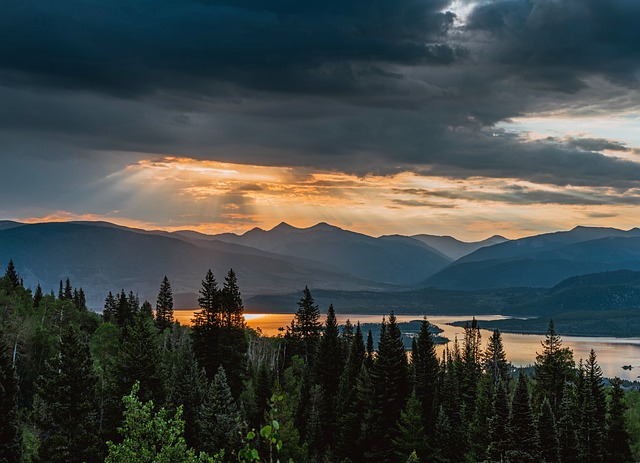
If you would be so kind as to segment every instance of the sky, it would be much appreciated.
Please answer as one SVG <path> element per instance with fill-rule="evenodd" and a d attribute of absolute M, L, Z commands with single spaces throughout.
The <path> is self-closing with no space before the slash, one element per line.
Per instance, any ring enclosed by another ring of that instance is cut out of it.
<path fill-rule="evenodd" d="M 167 230 L 192 229 L 207 233 L 244 232 L 256 226 L 268 229 L 283 221 L 302 228 L 322 221 L 370 235 L 431 233 L 475 241 L 497 233 L 512 238 L 586 225 L 631 228 L 640 225 L 640 4 L 635 0 L 453 0 L 67 0 L 52 2 L 23 0 L 5 3 L 0 26 L 0 219 L 34 222 L 49 220 L 105 220 L 124 225 Z"/>

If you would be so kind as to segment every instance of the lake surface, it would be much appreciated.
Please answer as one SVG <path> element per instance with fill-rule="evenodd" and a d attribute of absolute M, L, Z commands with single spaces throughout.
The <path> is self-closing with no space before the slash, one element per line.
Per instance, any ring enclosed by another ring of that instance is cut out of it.
<path fill-rule="evenodd" d="M 617 376 L 624 379 L 635 380 L 640 374 L 640 338 L 562 336 L 563 346 L 573 349 L 575 362 L 581 358 L 586 360 L 592 347 L 597 355 L 597 359 L 605 377 Z M 542 352 L 541 341 L 545 339 L 543 335 L 502 333 L 503 342 L 508 360 L 516 366 L 526 366 L 535 363 L 536 352 Z M 244 315 L 249 327 L 261 330 L 266 336 L 276 336 L 284 332 L 278 329 L 289 326 L 294 315 L 290 313 L 260 314 L 248 313 Z M 426 318 L 444 331 L 440 334 L 452 341 L 457 337 L 461 344 L 464 337 L 464 328 L 451 326 L 450 323 L 463 320 L 470 320 L 473 316 L 439 316 L 431 315 Z M 358 321 L 362 323 L 379 323 L 382 319 L 382 315 L 356 314 L 337 314 L 338 324 L 344 324 L 348 318 L 354 325 Z M 485 346 L 491 332 L 482 328 L 482 321 L 508 318 L 501 316 L 483 315 L 476 317 L 480 325 L 483 344 Z M 175 311 L 174 315 L 181 324 L 189 324 L 193 315 L 193 311 Z M 415 315 L 396 315 L 397 322 L 407 322 L 413 320 L 422 320 L 421 316 Z M 444 345 L 438 345 L 437 350 L 439 357 L 444 352 Z M 622 365 L 633 365 L 633 370 L 623 370 Z"/>

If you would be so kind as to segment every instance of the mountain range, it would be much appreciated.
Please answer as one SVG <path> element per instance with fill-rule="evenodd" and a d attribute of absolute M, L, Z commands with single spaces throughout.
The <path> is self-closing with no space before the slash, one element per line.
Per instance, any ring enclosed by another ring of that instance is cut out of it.
<path fill-rule="evenodd" d="M 392 292 L 430 288 L 461 291 L 514 287 L 549 288 L 570 277 L 592 273 L 622 270 L 640 270 L 640 228 L 627 231 L 608 228 L 577 227 L 573 230 L 510 240 L 497 235 L 482 241 L 469 243 L 451 237 L 422 234 L 411 236 L 394 235 L 375 237 L 346 230 L 324 223 L 307 228 L 299 228 L 283 223 L 270 230 L 256 228 L 241 235 L 229 234 L 208 235 L 188 230 L 173 232 L 135 229 L 104 222 L 71 222 L 27 224 L 0 220 L 0 263 L 13 260 L 26 285 L 34 289 L 39 282 L 44 290 L 57 289 L 59 281 L 69 278 L 74 286 L 83 287 L 91 307 L 99 310 L 108 291 L 132 290 L 153 303 L 163 276 L 167 275 L 172 285 L 177 307 L 190 308 L 195 306 L 200 283 L 207 270 L 211 267 L 220 285 L 229 268 L 235 269 L 244 297 L 288 294 L 301 290 L 307 284 L 311 289 L 362 292 Z"/>

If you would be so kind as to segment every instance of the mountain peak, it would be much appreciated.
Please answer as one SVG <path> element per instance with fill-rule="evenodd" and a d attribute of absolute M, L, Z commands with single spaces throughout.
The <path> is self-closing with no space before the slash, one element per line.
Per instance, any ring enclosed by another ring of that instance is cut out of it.
<path fill-rule="evenodd" d="M 283 221 L 276 226 L 271 229 L 270 231 L 288 231 L 297 230 L 297 228 L 292 226 L 287 223 Z"/>

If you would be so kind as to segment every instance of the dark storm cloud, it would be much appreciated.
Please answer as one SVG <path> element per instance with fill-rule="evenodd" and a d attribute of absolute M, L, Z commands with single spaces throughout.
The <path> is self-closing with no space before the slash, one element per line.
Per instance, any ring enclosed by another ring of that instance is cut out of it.
<path fill-rule="evenodd" d="M 120 151 L 124 160 L 152 153 L 252 164 L 335 170 L 358 174 L 391 174 L 404 171 L 462 179 L 478 176 L 521 179 L 544 184 L 626 188 L 639 186 L 640 164 L 603 155 L 606 150 L 625 152 L 633 148 L 614 140 L 587 138 L 532 140 L 496 129 L 494 124 L 535 111 L 599 109 L 605 117 L 609 109 L 621 110 L 638 108 L 638 74 L 640 67 L 640 4 L 634 0 L 502 0 L 478 3 L 462 26 L 443 0 L 207 1 L 183 0 L 137 1 L 77 0 L 60 2 L 21 1 L 4 4 L 0 22 L 0 153 L 6 173 L 30 164 L 14 156 L 53 159 L 60 156 L 106 164 L 93 170 L 107 173 Z M 42 184 L 33 186 L 41 195 L 52 183 L 43 176 Z M 0 185 L 0 197 L 7 187 Z"/>
<path fill-rule="evenodd" d="M 494 54 L 497 61 L 508 67 L 513 74 L 560 91 L 575 92 L 586 86 L 584 79 L 587 75 L 597 74 L 605 76 L 610 80 L 634 87 L 638 84 L 638 65 L 640 58 L 640 29 L 637 22 L 640 17 L 640 3 L 635 0 L 526 0 L 498 0 L 484 3 L 475 8 L 468 21 L 468 29 L 477 32 L 485 32 L 493 38 Z"/>
<path fill-rule="evenodd" d="M 441 40 L 452 24 L 455 15 L 442 11 L 449 3 L 442 0 L 403 0 L 391 2 L 383 0 L 329 0 L 304 2 L 296 1 L 153 0 L 137 1 L 109 0 L 95 1 L 77 0 L 61 2 L 12 2 L 4 6 L 0 24 L 0 41 L 11 46 L 0 47 L 0 56 L 5 82 L 72 88 L 94 89 L 119 95 L 149 94 L 165 88 L 217 93 L 226 89 L 213 83 L 224 82 L 249 88 L 292 92 L 342 92 L 353 89 L 357 77 L 348 63 L 353 62 L 415 64 L 427 62 L 448 63 L 456 59 L 456 49 Z M 375 66 L 367 72 L 376 73 Z"/>

